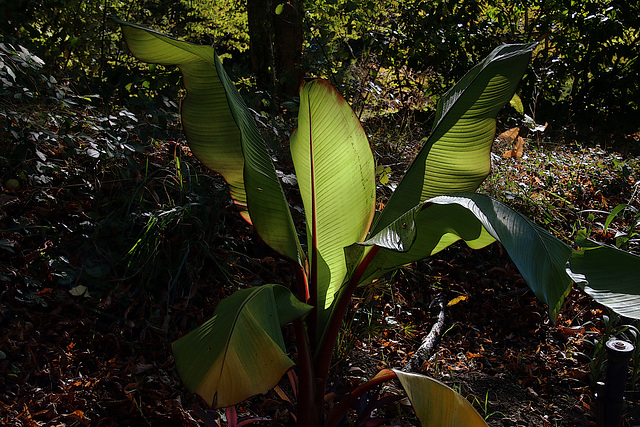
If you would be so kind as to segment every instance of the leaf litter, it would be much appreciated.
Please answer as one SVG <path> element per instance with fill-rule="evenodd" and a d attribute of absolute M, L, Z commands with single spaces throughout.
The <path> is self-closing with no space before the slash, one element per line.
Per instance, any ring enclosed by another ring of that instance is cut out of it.
<path fill-rule="evenodd" d="M 74 135 L 83 135 L 79 150 L 70 150 L 59 127 L 32 137 L 38 152 L 3 177 L 0 211 L 0 419 L 7 426 L 65 425 L 211 425 L 224 418 L 224 413 L 210 412 L 199 398 L 186 392 L 175 372 L 170 343 L 210 316 L 217 303 L 238 288 L 268 283 L 286 276 L 287 264 L 258 241 L 256 234 L 232 212 L 221 180 L 200 167 L 175 136 L 148 149 L 125 149 L 145 146 L 131 129 L 124 141 L 114 129 L 119 119 L 127 126 L 143 126 L 124 113 L 90 121 Z M 549 324 L 544 306 L 538 302 L 498 244 L 476 252 L 456 245 L 436 258 L 420 262 L 363 289 L 353 302 L 349 318 L 353 329 L 344 332 L 333 370 L 336 396 L 386 368 L 403 366 L 412 356 L 436 318 L 428 306 L 443 291 L 446 296 L 447 323 L 438 345 L 420 370 L 450 385 L 475 405 L 490 425 L 593 425 L 595 410 L 589 359 L 594 350 L 585 338 L 602 332 L 603 309 L 579 291 L 573 289 L 556 325 Z M 612 219 L 610 230 L 603 226 L 607 216 L 588 218 L 587 209 L 609 210 L 622 203 L 638 207 L 639 159 L 594 147 L 553 149 L 530 141 L 515 148 L 518 155 L 503 158 L 504 148 L 497 143 L 492 173 L 482 190 L 503 199 L 570 242 L 577 227 L 590 226 L 593 238 L 615 244 L 615 229 L 624 229 L 631 220 L 623 217 Z M 283 379 L 282 389 L 237 407 L 239 416 L 261 415 L 285 424 L 292 418 L 280 394 L 292 396 Z M 419 144 L 419 140 L 399 148 L 373 144 L 381 160 L 381 191 L 385 193 Z M 410 425 L 414 419 L 403 401 L 375 413 L 395 425 Z M 626 422 L 639 422 L 638 402 L 628 401 Z M 3 164 L 20 154 L 3 146 Z M 14 137 L 3 130 L 4 146 Z M 18 187 L 3 185 L 10 179 L 18 179 Z M 111 142 L 107 146 L 91 143 L 102 138 Z M 283 176 L 292 173 L 282 164 Z M 121 173 L 123 163 L 131 169 Z"/>

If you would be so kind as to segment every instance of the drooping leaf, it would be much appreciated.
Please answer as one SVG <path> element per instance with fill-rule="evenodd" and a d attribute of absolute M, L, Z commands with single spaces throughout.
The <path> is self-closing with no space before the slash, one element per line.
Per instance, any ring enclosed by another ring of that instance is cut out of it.
<path fill-rule="evenodd" d="M 464 427 L 487 426 L 485 421 L 464 397 L 449 387 L 434 379 L 415 373 L 409 373 L 394 369 L 393 370 L 405 391 L 422 426 L 455 427 Z"/>
<path fill-rule="evenodd" d="M 571 286 L 571 279 L 566 273 L 566 264 L 571 254 L 571 248 L 524 216 L 498 201 L 487 196 L 475 193 L 462 193 L 452 196 L 439 196 L 423 202 L 362 244 L 349 247 L 348 252 L 357 250 L 358 245 L 376 245 L 381 248 L 371 262 L 362 278 L 363 283 L 399 266 L 431 256 L 461 238 L 471 247 L 477 249 L 497 240 L 502 244 L 529 286 L 540 300 L 548 304 L 550 318 L 554 321 Z"/>
<path fill-rule="evenodd" d="M 294 294 L 286 287 L 277 285 L 273 285 L 272 287 L 277 308 L 278 316 L 281 327 L 289 323 L 290 323 L 306 314 L 311 308 L 310 306 L 298 300 Z"/>
<path fill-rule="evenodd" d="M 511 99 L 528 63 L 536 43 L 505 45 L 498 47 L 486 58 L 472 69 L 439 100 L 434 127 L 430 135 L 376 222 L 370 235 L 374 235 L 420 202 L 435 196 L 464 191 L 475 191 L 490 171 L 490 150 L 496 131 L 496 117 L 500 109 Z"/>
<path fill-rule="evenodd" d="M 580 246 L 580 250 L 574 252 L 571 257 L 568 272 L 575 282 L 588 294 L 598 302 L 610 308 L 618 314 L 631 318 L 640 319 L 640 257 L 636 255 L 586 239 L 585 234 L 581 233 L 576 240 L 576 244 Z"/>
<path fill-rule="evenodd" d="M 343 248 L 364 238 L 372 221 L 375 205 L 375 166 L 372 153 L 366 136 L 355 114 L 341 95 L 326 81 L 319 79 L 304 83 L 301 87 L 298 126 L 291 138 L 291 152 L 305 210 L 309 251 L 311 262 L 311 280 L 316 280 L 318 307 L 323 310 L 331 305 L 335 293 L 343 282 L 347 271 Z"/>
<path fill-rule="evenodd" d="M 122 21 L 116 20 L 121 26 L 127 45 L 134 56 L 142 61 L 149 63 L 178 66 L 182 74 L 187 95 L 182 104 L 181 113 L 182 122 L 190 149 L 197 158 L 208 168 L 221 174 L 228 183 L 231 196 L 245 218 L 252 223 L 265 242 L 280 253 L 302 264 L 303 255 L 297 237 L 291 214 L 267 147 L 258 130 L 249 110 L 226 73 L 213 47 L 196 45 L 175 39 L 141 26 Z"/>
<path fill-rule="evenodd" d="M 435 205 L 423 203 L 411 210 L 377 234 L 361 244 L 355 244 L 345 250 L 349 259 L 360 259 L 365 247 L 375 245 L 380 248 L 360 279 L 360 283 L 367 283 L 380 276 L 399 267 L 431 256 L 461 239 L 470 247 L 478 249 L 496 241 L 482 226 L 472 212 L 458 205 Z"/>
<path fill-rule="evenodd" d="M 266 285 L 237 291 L 218 305 L 212 318 L 188 334 L 173 343 L 173 349 L 177 370 L 188 389 L 200 395 L 214 408 L 224 407 L 236 404 L 256 394 L 263 393 L 274 387 L 282 376 L 294 364 L 286 354 L 280 326 L 304 315 L 312 308 L 296 300 L 288 289 L 280 285 Z"/>
<path fill-rule="evenodd" d="M 243 175 L 244 157 L 242 153 L 240 130 L 234 119 L 216 64 L 216 54 L 212 46 L 201 46 L 177 40 L 142 26 L 122 21 L 117 21 L 121 26 L 125 42 L 133 55 L 142 62 L 172 66 L 178 66 L 183 75 L 187 96 L 183 102 L 181 112 L 189 145 L 194 155 L 210 169 L 220 173 L 228 183 L 234 201 L 242 206 L 246 206 Z"/>

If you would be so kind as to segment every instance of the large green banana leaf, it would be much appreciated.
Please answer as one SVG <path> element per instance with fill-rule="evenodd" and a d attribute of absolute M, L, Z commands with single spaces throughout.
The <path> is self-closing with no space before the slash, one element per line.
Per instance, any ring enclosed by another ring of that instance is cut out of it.
<path fill-rule="evenodd" d="M 496 200 L 478 193 L 461 193 L 456 195 L 435 197 L 419 204 L 380 232 L 363 243 L 348 248 L 347 253 L 358 251 L 357 246 L 378 245 L 380 249 L 363 275 L 362 282 L 367 282 L 402 265 L 431 256 L 458 240 L 462 239 L 471 247 L 476 249 L 487 245 L 496 240 L 502 244 L 529 286 L 540 300 L 548 304 L 550 317 L 555 320 L 565 298 L 570 290 L 572 282 L 566 271 L 566 265 L 571 255 L 571 248 L 521 214 Z"/>
<path fill-rule="evenodd" d="M 513 44 L 500 46 L 470 71 L 439 100 L 435 122 L 430 135 L 376 222 L 370 235 L 374 235 L 422 201 L 435 196 L 464 191 L 475 191 L 490 172 L 490 150 L 495 134 L 497 113 L 511 99 L 528 63 L 536 43 L 526 44 Z"/>
<path fill-rule="evenodd" d="M 212 318 L 188 334 L 173 343 L 173 349 L 177 370 L 187 388 L 203 397 L 212 407 L 217 408 L 234 405 L 254 395 L 266 392 L 275 386 L 282 376 L 294 364 L 287 355 L 281 331 L 281 326 L 305 315 L 312 308 L 298 301 L 288 289 L 280 285 L 264 285 L 238 291 L 219 303 Z"/>
<path fill-rule="evenodd" d="M 300 89 L 300 105 L 297 130 L 292 134 L 290 144 L 292 157 L 305 210 L 311 271 L 310 280 L 317 284 L 317 307 L 322 310 L 330 306 L 347 273 L 347 268 L 343 248 L 364 239 L 372 221 L 375 207 L 375 169 L 373 155 L 366 136 L 354 112 L 341 95 L 326 81 L 317 79 L 303 83 Z"/>
<path fill-rule="evenodd" d="M 235 203 L 239 206 L 244 217 L 251 222 L 265 242 L 280 253 L 302 264 L 303 258 L 290 211 L 266 145 L 259 132 L 249 110 L 226 73 L 213 47 L 196 45 L 175 39 L 141 26 L 122 21 L 116 20 L 121 26 L 126 43 L 133 55 L 143 62 L 178 66 L 182 74 L 187 95 L 182 104 L 181 114 L 182 122 L 189 146 L 194 155 L 208 168 L 221 174 L 229 185 L 230 193 Z"/>
<path fill-rule="evenodd" d="M 422 426 L 455 427 L 487 427 L 486 422 L 466 399 L 449 387 L 434 379 L 415 373 L 409 373 L 394 369 L 393 370 L 405 391 Z"/>
<path fill-rule="evenodd" d="M 585 234 L 580 234 L 576 240 L 576 244 L 580 246 L 580 250 L 574 252 L 571 257 L 569 273 L 575 282 L 584 289 L 586 293 L 600 303 L 610 308 L 618 314 L 631 318 L 640 319 L 640 257 L 636 255 L 586 239 Z"/>

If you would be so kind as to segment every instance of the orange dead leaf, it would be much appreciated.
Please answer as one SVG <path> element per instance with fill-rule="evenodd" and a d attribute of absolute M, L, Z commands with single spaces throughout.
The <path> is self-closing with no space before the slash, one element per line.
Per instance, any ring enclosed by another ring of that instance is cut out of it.
<path fill-rule="evenodd" d="M 520 158 L 523 156 L 524 144 L 524 139 L 521 137 L 519 135 L 514 146 L 515 157 Z"/>
<path fill-rule="evenodd" d="M 514 127 L 498 135 L 498 138 L 508 144 L 509 144 L 515 141 L 518 136 L 519 132 L 519 127 Z"/>
<path fill-rule="evenodd" d="M 73 415 L 76 416 L 80 418 L 83 418 L 84 416 L 84 412 L 80 410 L 75 410 L 69 415 Z"/>
<path fill-rule="evenodd" d="M 524 146 L 524 139 L 521 137 L 519 135 L 515 141 L 514 146 L 511 150 L 507 150 L 503 155 L 503 157 L 508 158 L 520 158 L 523 156 Z"/>

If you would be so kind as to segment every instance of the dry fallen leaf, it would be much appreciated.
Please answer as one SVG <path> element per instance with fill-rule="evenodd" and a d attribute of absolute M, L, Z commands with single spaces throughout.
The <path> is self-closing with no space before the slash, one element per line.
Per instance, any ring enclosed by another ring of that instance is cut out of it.
<path fill-rule="evenodd" d="M 524 140 L 522 137 L 518 136 L 512 149 L 511 150 L 507 150 L 503 155 L 503 157 L 508 158 L 520 158 L 523 156 L 524 148 Z"/>
<path fill-rule="evenodd" d="M 514 151 L 515 157 L 520 158 L 523 156 L 524 144 L 524 139 L 520 136 L 519 135 L 514 146 Z"/>
<path fill-rule="evenodd" d="M 518 136 L 520 128 L 518 127 L 514 127 L 498 135 L 498 139 L 505 142 L 505 143 L 510 144 L 514 141 L 515 141 Z"/>
<path fill-rule="evenodd" d="M 78 285 L 69 290 L 69 293 L 74 296 L 83 296 L 87 293 L 88 289 L 86 286 L 82 285 Z"/>

